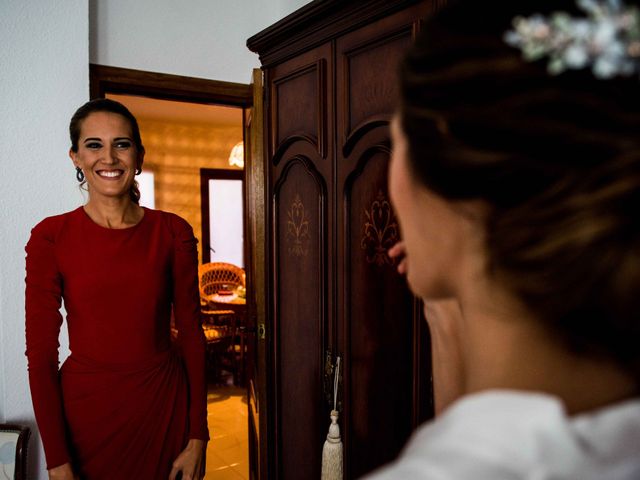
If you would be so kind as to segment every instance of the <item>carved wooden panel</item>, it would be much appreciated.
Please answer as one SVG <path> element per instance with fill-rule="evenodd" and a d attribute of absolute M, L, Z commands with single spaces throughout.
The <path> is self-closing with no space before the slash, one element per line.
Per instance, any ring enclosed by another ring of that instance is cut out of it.
<path fill-rule="evenodd" d="M 321 157 L 326 156 L 327 134 L 327 120 L 330 108 L 328 96 L 331 92 L 328 76 L 332 74 L 332 69 L 329 65 L 330 47 L 328 43 L 276 68 L 271 73 L 271 100 L 273 107 L 271 111 L 273 125 L 271 143 L 275 162 L 279 161 L 280 155 L 275 152 L 281 151 L 297 140 L 304 139 L 315 146 Z"/>
<path fill-rule="evenodd" d="M 346 97 L 343 114 L 345 119 L 345 137 L 369 118 L 378 115 L 387 115 L 396 109 L 399 89 L 396 70 L 396 66 L 404 51 L 410 45 L 412 29 L 410 25 L 396 31 L 388 32 L 354 45 L 342 52 L 342 64 Z M 372 65 L 384 65 L 384 67 L 372 70 Z M 349 38 L 350 41 L 359 40 Z"/>
<path fill-rule="evenodd" d="M 275 366 L 277 397 L 277 440 L 280 462 L 279 467 L 280 479 L 317 478 L 320 468 L 324 423 L 319 412 L 323 411 L 322 378 L 323 357 L 326 341 L 326 320 L 324 264 L 327 260 L 325 250 L 325 231 L 326 187 L 308 158 L 295 157 L 286 161 L 274 189 L 274 221 L 276 228 L 274 242 L 276 257 L 274 272 L 276 297 L 274 313 L 276 333 L 276 357 Z"/>
<path fill-rule="evenodd" d="M 397 96 L 397 65 L 416 28 L 416 11 L 405 10 L 349 33 L 336 41 L 337 157 L 336 178 L 339 198 L 344 203 L 338 210 L 338 224 L 343 230 L 338 236 L 340 259 L 338 263 L 338 303 L 341 307 L 338 320 L 338 345 L 345 353 L 344 404 L 345 478 L 357 478 L 397 456 L 415 426 L 430 415 L 430 371 L 422 365 L 429 352 L 425 325 L 404 278 L 399 275 L 385 252 L 400 238 L 400 232 L 390 204 L 387 186 L 390 145 L 388 124 L 396 108 Z"/>
<path fill-rule="evenodd" d="M 322 60 L 275 81 L 276 108 L 290 112 L 288 116 L 279 116 L 276 125 L 277 139 L 279 144 L 284 139 L 296 133 L 305 133 L 317 141 L 319 106 L 319 84 L 322 80 Z"/>
<path fill-rule="evenodd" d="M 413 387 L 413 302 L 405 281 L 395 270 L 396 263 L 388 259 L 387 250 L 401 238 L 397 221 L 390 204 L 387 189 L 388 141 L 354 149 L 358 157 L 357 166 L 347 179 L 345 187 L 344 278 L 346 292 L 342 327 L 344 334 L 344 348 L 349 362 L 345 381 L 348 409 L 348 424 L 345 442 L 349 457 L 347 464 L 349 478 L 355 478 L 394 458 L 406 441 L 412 429 Z M 367 143 L 381 138 L 382 132 L 378 128 L 377 135 L 364 136 L 363 141 Z"/>
<path fill-rule="evenodd" d="M 323 389 L 324 354 L 328 350 L 343 357 L 339 423 L 343 434 L 345 479 L 356 478 L 394 457 L 419 421 L 429 413 L 429 369 L 419 366 L 428 361 L 429 351 L 416 302 L 385 252 L 400 236 L 386 186 L 390 148 L 388 123 L 396 107 L 396 64 L 418 25 L 418 19 L 443 0 L 369 2 L 315 1 L 301 8 L 300 25 L 285 19 L 272 27 L 264 38 L 249 40 L 250 47 L 259 45 L 265 73 L 267 125 L 266 145 L 269 206 L 268 239 L 270 277 L 268 291 L 272 375 L 270 401 L 272 460 L 269 478 L 276 480 L 316 479 L 320 477 L 321 453 L 329 424 L 327 396 Z"/>

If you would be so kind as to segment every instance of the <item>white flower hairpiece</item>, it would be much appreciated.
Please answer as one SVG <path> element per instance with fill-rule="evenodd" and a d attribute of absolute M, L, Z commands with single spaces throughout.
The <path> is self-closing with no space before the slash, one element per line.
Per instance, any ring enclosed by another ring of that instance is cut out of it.
<path fill-rule="evenodd" d="M 507 44 L 521 49 L 525 61 L 533 61 L 549 56 L 548 71 L 552 74 L 559 74 L 568 69 L 580 69 L 590 66 L 594 75 L 599 78 L 604 79 L 620 75 L 627 76 L 640 72 L 640 11 L 636 6 L 628 7 L 619 0 L 576 0 L 577 6 L 587 13 L 587 17 L 581 18 L 571 17 L 567 12 L 555 12 L 548 18 L 538 14 L 526 18 L 517 16 L 513 21 L 514 29 L 505 33 L 504 40 Z"/>

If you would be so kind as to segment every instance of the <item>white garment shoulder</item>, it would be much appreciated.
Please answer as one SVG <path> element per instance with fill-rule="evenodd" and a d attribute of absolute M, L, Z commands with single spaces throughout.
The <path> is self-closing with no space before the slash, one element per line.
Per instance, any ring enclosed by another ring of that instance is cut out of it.
<path fill-rule="evenodd" d="M 483 480 L 524 479 L 538 480 L 553 479 L 599 479 L 628 480 L 640 478 L 640 459 L 637 454 L 637 447 L 640 443 L 640 398 L 574 417 L 569 417 L 558 399 L 549 395 L 505 390 L 494 390 L 464 397 L 452 405 L 442 416 L 418 429 L 397 461 L 375 472 L 367 478 L 371 480 L 414 479 L 464 479 Z"/>

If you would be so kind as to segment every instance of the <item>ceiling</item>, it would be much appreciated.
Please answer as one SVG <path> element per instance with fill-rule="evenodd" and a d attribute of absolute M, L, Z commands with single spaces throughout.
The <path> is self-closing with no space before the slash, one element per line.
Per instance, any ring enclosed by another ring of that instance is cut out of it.
<path fill-rule="evenodd" d="M 121 102 L 138 118 L 152 119 L 156 120 L 167 119 L 178 121 L 198 123 L 208 123 L 218 125 L 242 125 L 242 118 L 243 110 L 239 107 L 230 107 L 218 105 L 210 105 L 164 100 L 146 97 L 115 94 L 106 94 L 108 98 Z"/>

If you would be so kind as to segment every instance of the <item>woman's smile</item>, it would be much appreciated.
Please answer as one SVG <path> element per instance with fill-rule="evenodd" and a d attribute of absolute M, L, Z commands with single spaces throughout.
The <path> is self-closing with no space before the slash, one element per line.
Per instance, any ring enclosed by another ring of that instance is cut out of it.
<path fill-rule="evenodd" d="M 118 114 L 107 112 L 96 112 L 89 115 L 82 123 L 78 148 L 77 152 L 70 152 L 74 165 L 80 168 L 84 173 L 88 188 L 93 197 L 99 196 L 127 198 L 137 170 L 142 164 L 144 152 L 139 152 L 132 138 L 131 127 L 126 118 Z"/>
<path fill-rule="evenodd" d="M 103 169 L 101 170 L 97 170 L 96 173 L 99 176 L 106 179 L 118 179 L 124 174 L 124 170 L 119 169 L 111 170 L 107 170 Z"/>

